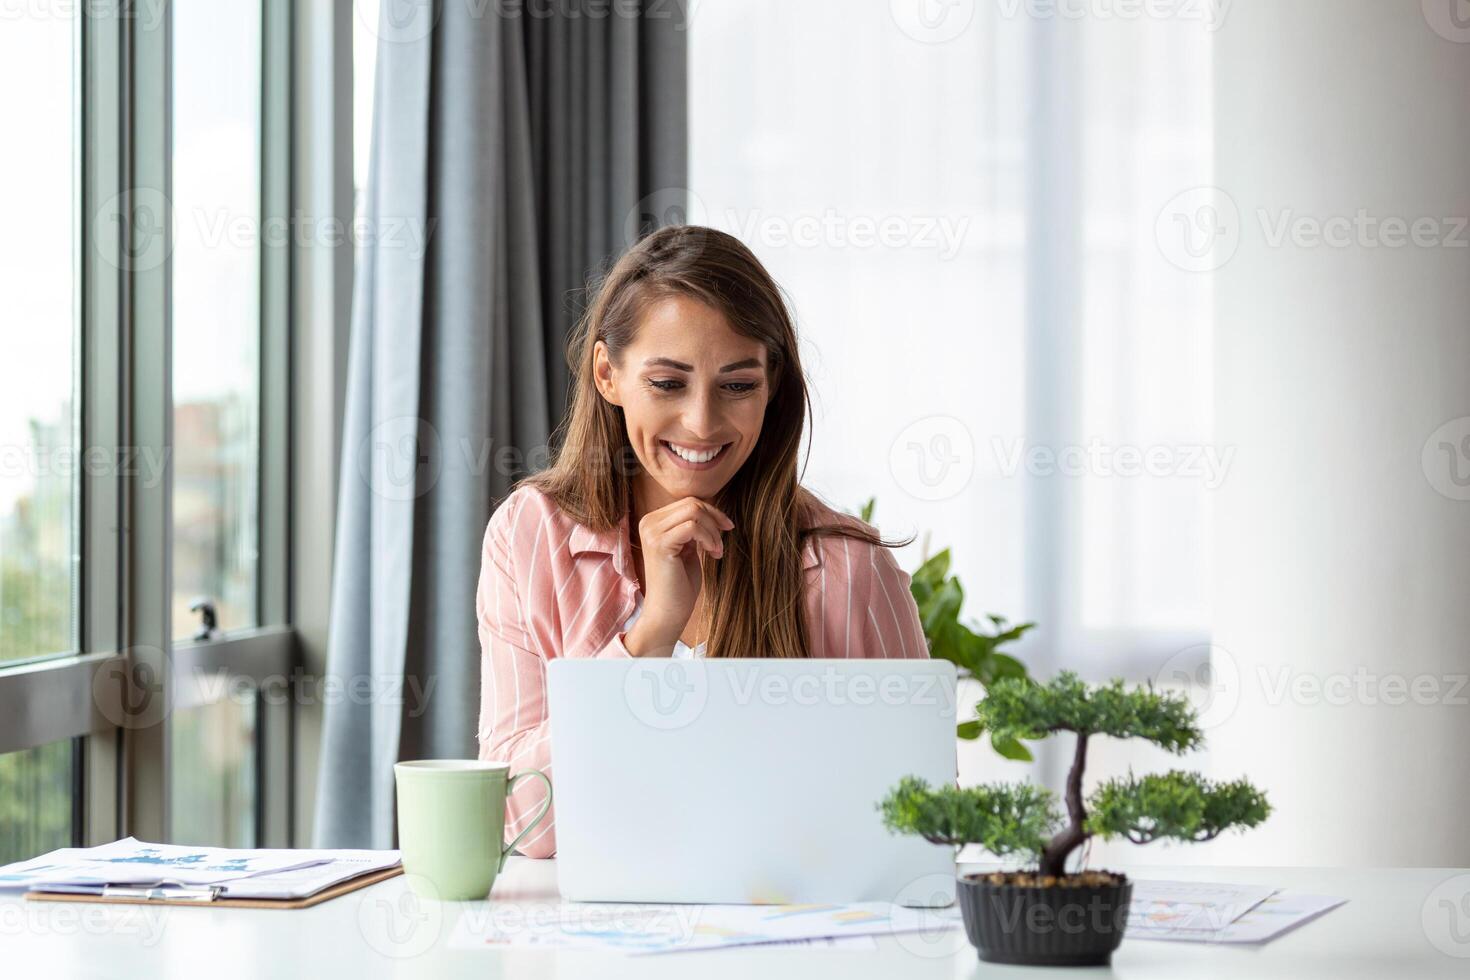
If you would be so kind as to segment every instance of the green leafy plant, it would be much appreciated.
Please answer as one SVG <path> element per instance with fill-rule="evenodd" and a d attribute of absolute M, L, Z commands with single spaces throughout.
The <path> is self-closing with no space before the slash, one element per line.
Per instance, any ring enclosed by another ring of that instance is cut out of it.
<path fill-rule="evenodd" d="M 955 664 L 961 676 L 973 677 L 986 687 L 1003 678 L 1025 679 L 1028 675 L 1024 664 L 1000 649 L 1018 640 L 1037 625 L 1029 622 L 1011 626 L 1004 617 L 993 614 L 987 616 L 992 632 L 987 632 L 978 624 L 961 622 L 960 615 L 964 600 L 964 592 L 958 578 L 950 574 L 951 552 L 946 548 L 925 560 L 911 575 L 910 587 L 917 605 L 931 657 L 947 660 Z M 992 734 L 992 746 L 1001 756 L 1018 761 L 1030 761 L 1032 757 L 1028 749 L 1014 737 Z M 959 723 L 956 736 L 963 739 L 976 739 L 981 732 L 978 723 L 974 720 Z M 870 497 L 858 514 L 864 522 L 871 522 L 876 499 Z"/>
<path fill-rule="evenodd" d="M 1068 856 L 1091 837 L 1123 838 L 1142 845 L 1161 838 L 1195 843 L 1211 839 L 1230 828 L 1247 829 L 1261 824 L 1272 811 L 1263 793 L 1244 780 L 1216 784 L 1190 771 L 1114 779 L 1099 785 L 1085 802 L 1082 787 L 1090 737 L 1143 738 L 1176 755 L 1198 748 L 1204 740 L 1193 708 L 1182 695 L 1138 687 L 1126 689 L 1120 679 L 1101 686 L 1089 686 L 1068 670 L 1043 685 L 1023 678 L 1001 678 L 992 684 L 976 708 L 980 728 L 995 737 L 1036 739 L 1068 731 L 1077 740 L 1064 794 L 1065 821 L 1051 792 L 1026 783 L 931 787 L 916 776 L 903 778 L 878 805 L 885 825 L 893 832 L 916 834 L 932 842 L 957 846 L 975 842 L 997 856 L 1023 855 L 1046 876 L 1062 877 Z"/>

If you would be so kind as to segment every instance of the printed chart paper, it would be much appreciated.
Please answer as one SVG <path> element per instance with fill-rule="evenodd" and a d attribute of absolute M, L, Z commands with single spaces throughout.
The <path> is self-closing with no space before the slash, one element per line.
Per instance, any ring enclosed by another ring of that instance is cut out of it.
<path fill-rule="evenodd" d="M 1264 943 L 1345 903 L 1345 899 L 1326 896 L 1280 891 L 1264 900 L 1233 921 L 1216 929 L 1204 928 L 1174 927 L 1158 929 L 1146 926 L 1136 932 L 1131 920 L 1126 933 L 1129 938 L 1212 943 Z"/>
<path fill-rule="evenodd" d="M 487 905 L 469 908 L 459 917 L 449 943 L 451 948 L 474 949 L 512 947 L 599 950 L 638 954 L 656 954 L 772 943 L 809 942 L 814 945 L 841 948 L 851 945 L 850 938 L 956 929 L 958 923 L 934 910 L 909 908 L 888 903 L 876 902 L 833 905 L 649 905 L 618 903 L 565 903 L 537 906 Z"/>
<path fill-rule="evenodd" d="M 69 886 L 98 889 L 107 884 L 147 885 L 165 882 L 199 886 L 221 883 L 267 872 L 280 872 L 322 862 L 322 856 L 308 851 L 278 850 L 246 850 L 145 843 L 131 837 L 94 848 L 67 848 L 0 868 L 0 890 L 70 890 Z"/>

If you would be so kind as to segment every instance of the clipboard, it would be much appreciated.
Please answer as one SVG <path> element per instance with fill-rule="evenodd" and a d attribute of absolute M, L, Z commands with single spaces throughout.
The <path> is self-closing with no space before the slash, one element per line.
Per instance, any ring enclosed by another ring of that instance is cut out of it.
<path fill-rule="evenodd" d="M 159 898 L 136 895 L 104 895 L 27 891 L 24 896 L 27 901 L 92 903 L 101 904 L 140 904 L 185 907 L 263 909 L 298 909 L 310 907 L 404 873 L 400 865 L 368 872 L 338 883 L 311 895 L 300 898 L 284 899 L 212 897 L 201 894 L 197 897 L 179 898 L 175 897 Z"/>

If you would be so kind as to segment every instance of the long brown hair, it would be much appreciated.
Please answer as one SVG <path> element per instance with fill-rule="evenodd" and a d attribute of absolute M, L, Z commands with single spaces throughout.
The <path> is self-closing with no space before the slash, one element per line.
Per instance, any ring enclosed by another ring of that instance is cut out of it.
<path fill-rule="evenodd" d="M 681 225 L 654 231 L 625 253 L 588 291 L 592 298 L 568 346 L 568 362 L 575 379 L 568 414 L 557 431 L 562 440 L 549 467 L 523 480 L 543 491 L 576 521 L 599 533 L 609 531 L 629 514 L 631 530 L 632 478 L 640 466 L 629 442 L 622 408 L 606 401 L 594 386 L 594 342 L 603 340 L 615 365 L 634 338 L 643 312 L 654 302 L 676 294 L 691 297 L 721 311 L 736 332 L 766 346 L 769 399 L 760 435 L 750 456 L 712 502 L 733 520 L 721 560 L 700 556 L 708 621 L 707 656 L 808 657 L 810 650 L 802 602 L 802 550 L 809 535 L 839 535 L 890 548 L 909 542 L 884 542 L 867 523 L 836 512 L 799 484 L 798 457 L 804 427 L 812 416 L 794 323 L 781 290 L 751 251 L 740 240 L 710 227 Z"/>

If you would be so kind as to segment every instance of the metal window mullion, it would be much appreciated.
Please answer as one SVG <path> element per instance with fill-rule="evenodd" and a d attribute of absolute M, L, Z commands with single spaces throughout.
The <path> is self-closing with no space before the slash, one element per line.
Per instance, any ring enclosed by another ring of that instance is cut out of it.
<path fill-rule="evenodd" d="M 123 232 L 122 412 L 125 444 L 131 452 L 152 453 L 163 463 L 158 474 L 124 470 L 120 481 L 123 492 L 123 637 L 132 666 L 130 678 L 140 685 L 128 692 L 138 721 L 124 728 L 123 831 L 144 840 L 169 841 L 169 702 L 172 684 L 169 656 L 171 639 L 172 419 L 169 252 L 172 246 L 170 191 L 170 62 L 171 6 L 164 6 L 165 16 L 156 19 L 122 18 L 124 42 L 123 188 L 125 194 Z M 162 247 L 162 261 L 153 261 L 156 247 Z"/>
<path fill-rule="evenodd" d="M 265 628 L 291 624 L 291 438 L 293 407 L 290 319 L 292 234 L 261 234 L 260 436 L 258 623 Z M 262 0 L 260 149 L 261 157 L 260 218 L 264 229 L 290 229 L 291 131 L 291 5 L 289 0 Z M 256 715 L 257 835 L 261 846 L 286 847 L 292 843 L 294 704 L 258 698 Z M 288 674 L 293 664 L 287 661 L 280 669 Z"/>
<path fill-rule="evenodd" d="M 292 420 L 292 461 L 291 622 L 297 638 L 297 664 L 310 677 L 325 673 L 328 622 L 353 270 L 353 248 L 313 241 L 292 247 L 292 384 L 298 409 Z M 352 151 L 352 5 L 298 3 L 293 5 L 291 32 L 291 215 L 303 221 L 350 222 L 353 214 Z M 294 709 L 294 832 L 304 840 L 312 837 L 322 717 L 320 703 L 302 703 Z"/>
<path fill-rule="evenodd" d="M 104 452 L 121 448 L 121 329 L 122 271 L 116 259 L 121 253 L 121 224 L 107 219 L 122 189 L 122 34 L 118 17 L 79 14 L 78 131 L 79 164 L 78 211 L 78 356 L 79 446 L 85 460 L 95 449 L 110 465 L 80 467 L 78 644 L 84 655 L 112 654 L 122 648 L 120 597 L 122 566 L 121 536 L 120 454 Z M 81 751 L 81 843 L 95 845 L 121 837 L 122 733 L 115 723 L 122 715 L 122 685 L 89 683 L 73 677 L 95 701 L 96 722 Z M 92 668 L 117 670 L 117 663 L 104 663 Z"/>

